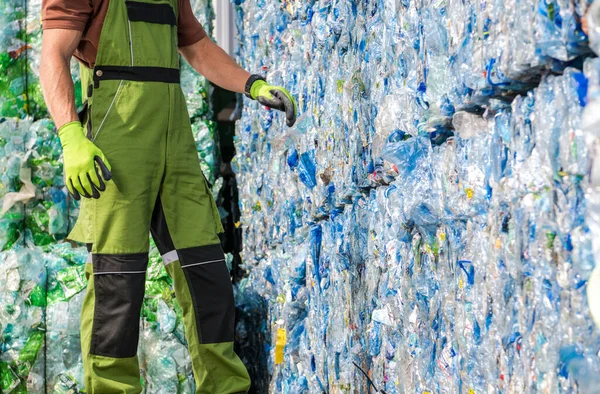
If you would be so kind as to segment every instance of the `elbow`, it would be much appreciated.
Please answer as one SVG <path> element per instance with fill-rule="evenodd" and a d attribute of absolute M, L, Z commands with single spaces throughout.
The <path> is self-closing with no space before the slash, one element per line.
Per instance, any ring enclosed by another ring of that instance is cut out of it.
<path fill-rule="evenodd" d="M 201 54 L 195 53 L 194 55 L 186 58 L 186 59 L 195 71 L 204 76 L 205 76 L 206 64 L 205 58 Z"/>
<path fill-rule="evenodd" d="M 191 45 L 180 48 L 180 52 L 187 62 L 199 73 L 203 75 L 207 67 L 207 61 L 210 57 L 210 49 L 209 45 L 213 42 L 208 38 L 206 37 Z"/>
<path fill-rule="evenodd" d="M 42 46 L 40 62 L 40 75 L 45 71 L 50 71 L 62 68 L 70 69 L 70 63 L 74 50 L 68 47 L 64 47 L 51 42 L 43 42 Z"/>
<path fill-rule="evenodd" d="M 55 52 L 51 51 L 42 52 L 40 60 L 40 81 L 43 83 L 48 78 L 58 69 L 70 68 L 70 58 L 62 54 Z"/>
<path fill-rule="evenodd" d="M 69 64 L 71 56 L 64 52 L 59 51 L 54 48 L 46 48 L 42 47 L 42 49 L 40 61 L 41 71 L 53 68 L 60 65 Z"/>

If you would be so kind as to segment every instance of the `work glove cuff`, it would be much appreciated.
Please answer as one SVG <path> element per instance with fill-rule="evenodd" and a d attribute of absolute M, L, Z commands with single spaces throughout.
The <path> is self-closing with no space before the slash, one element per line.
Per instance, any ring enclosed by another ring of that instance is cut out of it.
<path fill-rule="evenodd" d="M 245 85 L 245 93 L 248 98 L 255 100 L 257 91 L 259 90 L 262 85 L 266 84 L 265 78 L 257 74 L 252 74 L 248 79 Z"/>
<path fill-rule="evenodd" d="M 61 145 L 65 146 L 64 145 L 67 140 L 77 139 L 81 137 L 85 138 L 85 134 L 82 125 L 80 121 L 73 121 L 68 123 L 67 123 L 62 126 L 58 129 L 58 134 L 61 141 Z"/>

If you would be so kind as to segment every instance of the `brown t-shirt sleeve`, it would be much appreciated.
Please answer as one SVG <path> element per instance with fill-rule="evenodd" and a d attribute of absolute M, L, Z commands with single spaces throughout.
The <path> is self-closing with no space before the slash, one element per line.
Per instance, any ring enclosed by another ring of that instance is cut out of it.
<path fill-rule="evenodd" d="M 193 13 L 190 2 L 190 0 L 179 0 L 178 36 L 178 46 L 183 47 L 194 44 L 207 36 L 207 34 L 202 26 Z"/>
<path fill-rule="evenodd" d="M 62 29 L 75 30 L 83 32 L 93 11 L 93 5 L 90 0 L 42 0 L 42 29 Z"/>

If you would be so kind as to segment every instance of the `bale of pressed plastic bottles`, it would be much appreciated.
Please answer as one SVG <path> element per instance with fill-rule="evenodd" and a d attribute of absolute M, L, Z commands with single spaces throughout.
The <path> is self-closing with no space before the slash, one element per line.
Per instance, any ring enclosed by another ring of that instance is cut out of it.
<path fill-rule="evenodd" d="M 244 259 L 250 277 L 238 287 L 242 305 L 268 306 L 258 333 L 241 326 L 245 339 L 267 333 L 269 339 L 269 375 L 259 383 L 281 393 L 346 392 L 430 393 L 529 392 L 595 392 L 599 365 L 600 331 L 594 324 L 591 274 L 600 263 L 599 161 L 594 159 L 598 141 L 600 64 L 592 55 L 581 21 L 591 1 L 342 1 L 328 0 L 275 2 L 250 0 L 235 2 L 239 40 L 238 60 L 250 71 L 264 75 L 271 84 L 284 86 L 298 99 L 299 117 L 296 126 L 287 129 L 282 115 L 248 100 L 237 128 L 236 157 L 244 235 Z"/>

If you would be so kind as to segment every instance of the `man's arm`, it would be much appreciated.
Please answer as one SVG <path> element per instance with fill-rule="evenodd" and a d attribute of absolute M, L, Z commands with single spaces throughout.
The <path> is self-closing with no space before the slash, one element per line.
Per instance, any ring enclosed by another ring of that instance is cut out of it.
<path fill-rule="evenodd" d="M 70 122 L 78 120 L 74 94 L 74 87 L 70 70 L 70 60 L 82 37 L 82 33 L 76 30 L 56 29 L 50 29 L 43 32 L 41 57 L 40 72 L 40 80 L 45 102 L 57 128 L 58 128 Z"/>
<path fill-rule="evenodd" d="M 77 201 L 82 197 L 97 199 L 106 188 L 105 181 L 109 181 L 112 177 L 110 164 L 102 151 L 86 138 L 83 128 L 77 117 L 74 93 L 74 87 L 70 71 L 70 60 L 83 34 L 77 30 L 55 29 L 48 29 L 43 32 L 41 61 L 40 68 L 40 80 L 45 100 L 49 111 L 56 125 L 63 150 L 63 158 L 66 187 Z"/>
<path fill-rule="evenodd" d="M 250 97 L 265 106 L 285 112 L 287 124 L 290 128 L 295 123 L 297 112 L 295 100 L 287 90 L 282 87 L 269 85 L 262 77 L 256 76 L 250 81 L 251 74 L 243 69 L 228 55 L 209 38 L 205 37 L 196 43 L 180 48 L 180 52 L 193 68 L 213 83 L 225 89 L 239 93 L 248 93 Z M 250 85 L 246 91 L 246 82 Z"/>
<path fill-rule="evenodd" d="M 213 83 L 227 90 L 240 93 L 244 93 L 245 84 L 250 76 L 250 74 L 242 68 L 222 49 L 212 41 L 209 37 L 206 37 L 191 45 L 180 48 L 180 52 L 183 56 L 194 69 Z"/>

